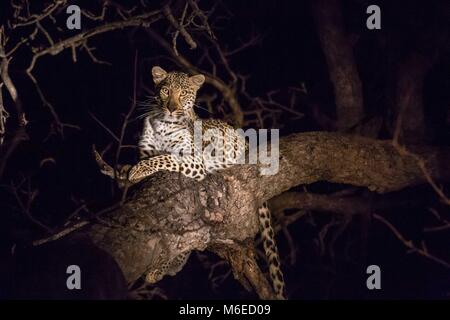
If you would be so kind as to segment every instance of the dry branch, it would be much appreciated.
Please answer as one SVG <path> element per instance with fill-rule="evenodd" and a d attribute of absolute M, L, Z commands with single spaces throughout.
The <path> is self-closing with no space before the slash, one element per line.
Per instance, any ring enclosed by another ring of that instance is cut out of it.
<path fill-rule="evenodd" d="M 441 265 L 449 269 L 450 269 L 450 263 L 447 262 L 429 253 L 426 247 L 422 248 L 418 248 L 418 247 L 414 245 L 413 241 L 406 239 L 393 225 L 380 215 L 374 214 L 374 218 L 380 221 L 389 228 L 397 239 L 408 248 L 412 252 L 416 253 Z"/>
<path fill-rule="evenodd" d="M 116 21 L 104 24 L 87 31 L 79 33 L 74 36 L 65 39 L 35 53 L 29 66 L 26 73 L 30 74 L 39 58 L 48 54 L 53 55 L 59 54 L 64 49 L 85 44 L 88 39 L 96 35 L 124 28 L 136 26 L 149 26 L 153 23 L 161 18 L 161 14 L 160 11 L 154 11 L 134 16 L 122 21 Z"/>
<path fill-rule="evenodd" d="M 194 49 L 197 48 L 197 44 L 193 39 L 192 37 L 187 31 L 181 23 L 180 25 L 173 15 L 171 10 L 169 6 L 165 5 L 163 8 L 163 13 L 166 18 L 170 23 L 182 36 L 190 47 L 190 49 Z M 175 46 L 173 47 L 174 51 L 176 52 Z"/>

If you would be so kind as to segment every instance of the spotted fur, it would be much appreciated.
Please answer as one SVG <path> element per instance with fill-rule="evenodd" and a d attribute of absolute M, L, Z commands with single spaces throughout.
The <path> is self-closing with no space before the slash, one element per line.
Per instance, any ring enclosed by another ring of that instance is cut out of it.
<path fill-rule="evenodd" d="M 208 174 L 234 165 L 245 150 L 245 142 L 243 138 L 236 134 L 232 127 L 225 122 L 212 119 L 200 120 L 194 111 L 194 107 L 197 91 L 203 83 L 205 79 L 202 74 L 189 77 L 186 73 L 174 72 L 168 73 L 159 67 L 153 67 L 152 72 L 158 94 L 147 104 L 149 110 L 144 121 L 144 129 L 139 143 L 141 162 L 130 170 L 128 178 L 131 182 L 136 182 L 159 171 L 170 171 L 179 172 L 188 177 L 201 180 Z M 217 144 L 223 145 L 224 158 L 220 159 L 211 154 L 202 151 L 213 141 Z M 194 144 L 194 125 L 196 121 L 201 121 L 201 127 L 203 135 L 202 149 Z M 217 135 L 207 136 L 210 132 L 215 130 L 219 131 Z"/>
<path fill-rule="evenodd" d="M 272 225 L 271 218 L 271 214 L 266 202 L 258 210 L 258 215 L 262 241 L 263 239 L 263 245 L 267 260 L 268 260 L 270 277 L 271 277 L 275 293 L 277 299 L 285 299 L 284 290 L 285 284 L 282 271 L 281 272 L 280 261 L 278 251 L 274 236 L 274 231 Z"/>
<path fill-rule="evenodd" d="M 175 257 L 173 260 L 164 262 L 157 268 L 149 271 L 146 276 L 146 281 L 150 283 L 155 283 L 159 281 L 166 275 L 176 275 L 182 268 L 186 263 L 190 255 L 190 252 L 183 252 Z"/>
<path fill-rule="evenodd" d="M 197 92 L 205 80 L 203 75 L 188 76 L 187 74 L 179 72 L 172 72 L 168 73 L 159 67 L 154 67 L 152 71 L 153 79 L 156 87 L 157 95 L 145 105 L 149 108 L 144 121 L 144 128 L 139 144 L 141 161 L 129 171 L 128 179 L 132 182 L 136 182 L 159 171 L 168 171 L 179 172 L 186 176 L 200 181 L 208 174 L 233 166 L 245 150 L 245 140 L 237 134 L 235 130 L 223 121 L 211 119 L 207 120 L 201 120 L 203 137 L 201 149 L 194 142 L 194 123 L 200 120 L 195 113 L 194 108 Z M 265 252 L 270 266 L 270 273 L 277 298 L 283 299 L 284 284 L 280 266 L 278 252 L 275 244 L 274 235 L 267 206 L 263 206 L 258 212 Z M 180 255 L 171 261 L 162 263 L 161 267 L 148 273 L 146 278 L 150 282 L 156 282 L 166 274 L 172 274 L 174 270 L 179 271 L 187 260 L 187 255 Z M 202 150 L 213 141 L 222 148 L 223 156 L 220 160 L 212 154 Z"/>

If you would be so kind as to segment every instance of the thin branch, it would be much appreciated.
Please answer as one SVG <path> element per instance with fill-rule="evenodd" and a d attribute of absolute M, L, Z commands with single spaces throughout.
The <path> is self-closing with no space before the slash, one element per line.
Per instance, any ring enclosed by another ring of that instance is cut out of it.
<path fill-rule="evenodd" d="M 0 68 L 0 76 L 14 103 L 17 111 L 18 120 L 19 122 L 19 126 L 26 126 L 27 122 L 25 118 L 23 110 L 21 101 L 17 91 L 16 87 L 10 77 L 9 72 L 9 62 L 10 58 L 7 57 L 5 51 L 5 38 L 3 26 L 0 30 L 0 57 L 1 61 Z"/>
<path fill-rule="evenodd" d="M 57 132 L 63 135 L 63 131 L 64 127 L 71 127 L 79 130 L 81 129 L 77 126 L 72 124 L 68 124 L 61 122 L 59 116 L 53 106 L 45 97 L 36 79 L 32 73 L 27 71 L 28 76 L 35 86 L 37 92 L 44 106 L 48 108 L 54 119 L 57 126 Z"/>
<path fill-rule="evenodd" d="M 411 240 L 406 240 L 402 234 L 389 222 L 384 218 L 378 214 L 374 214 L 373 217 L 381 222 L 387 226 L 398 239 L 399 240 L 408 248 L 413 252 L 418 254 L 439 264 L 449 269 L 450 269 L 450 263 L 447 262 L 429 253 L 427 249 L 421 248 L 416 247 Z"/>
<path fill-rule="evenodd" d="M 397 151 L 401 156 L 407 156 L 412 158 L 416 161 L 418 166 L 421 170 L 426 180 L 435 192 L 440 198 L 442 202 L 449 206 L 450 206 L 450 200 L 444 192 L 442 188 L 438 185 L 427 167 L 427 162 L 423 158 L 416 154 L 407 150 L 405 146 L 400 145 L 398 140 L 401 124 L 401 120 L 403 112 L 401 112 L 398 117 L 399 121 L 397 123 L 393 140 L 392 139 L 392 144 Z"/>
<path fill-rule="evenodd" d="M 84 43 L 82 46 L 82 48 L 84 48 L 93 62 L 98 64 L 102 64 L 111 66 L 112 65 L 111 63 L 106 61 L 100 60 L 96 57 L 95 56 L 92 51 L 96 49 L 92 47 L 90 47 L 86 44 L 88 43 Z M 74 49 L 73 49 L 74 51 L 76 50 Z M 74 46 L 73 48 L 75 48 Z"/>
<path fill-rule="evenodd" d="M 3 99 L 3 83 L 1 83 L 0 86 L 0 147 L 3 143 L 6 132 L 6 121 L 9 116 L 9 114 L 6 110 L 4 106 Z"/>
<path fill-rule="evenodd" d="M 120 141 L 119 137 L 100 120 L 92 113 L 89 110 L 88 113 L 102 128 L 108 132 L 111 136 L 112 137 L 119 143 L 120 143 Z"/>
<path fill-rule="evenodd" d="M 180 32 L 181 31 L 177 30 L 176 31 L 173 36 L 172 41 L 173 50 L 178 57 L 179 54 L 177 48 L 177 44 L 176 46 L 178 36 Z M 182 26 L 183 26 L 185 17 L 187 12 L 188 4 L 189 3 L 186 3 L 181 16 L 179 24 Z"/>
<path fill-rule="evenodd" d="M 51 4 L 47 7 L 40 13 L 31 15 L 25 22 L 17 23 L 12 25 L 13 28 L 20 27 L 22 27 L 32 25 L 39 22 L 52 14 L 57 8 L 66 4 L 66 0 L 56 0 L 55 2 Z"/>
<path fill-rule="evenodd" d="M 437 211 L 433 208 L 430 208 L 428 209 L 437 220 L 442 224 L 438 226 L 429 227 L 425 227 L 424 230 L 424 232 L 438 232 L 450 229 L 450 221 L 446 219 L 441 217 Z"/>
<path fill-rule="evenodd" d="M 52 235 L 52 236 L 34 241 L 33 242 L 33 246 L 38 246 L 44 244 L 48 242 L 54 241 L 59 239 L 76 230 L 81 228 L 86 225 L 90 223 L 89 221 L 82 221 L 57 233 Z"/>
<path fill-rule="evenodd" d="M 193 0 L 188 0 L 188 2 L 191 7 L 196 15 L 199 16 L 202 21 L 204 28 L 205 28 L 212 39 L 215 40 L 216 38 L 209 24 L 208 19 L 208 18 L 204 13 L 198 6 L 197 2 Z"/>
<path fill-rule="evenodd" d="M 136 50 L 134 59 L 133 78 L 133 100 L 131 106 L 128 111 L 123 121 L 121 129 L 119 136 L 118 145 L 115 156 L 114 161 L 114 171 L 116 175 L 116 173 L 118 168 L 117 168 L 119 161 L 120 153 L 122 148 L 123 141 L 125 134 L 126 129 L 129 122 L 129 120 L 134 111 L 135 111 L 137 99 L 137 73 L 138 55 L 138 51 Z"/>
<path fill-rule="evenodd" d="M 81 45 L 88 39 L 92 37 L 103 33 L 134 26 L 143 26 L 147 27 L 154 22 L 160 19 L 161 17 L 160 11 L 156 10 L 129 18 L 128 20 L 111 22 L 80 33 L 54 44 L 54 45 L 38 51 L 34 55 L 30 64 L 27 69 L 27 73 L 31 73 L 38 59 L 46 55 L 56 55 L 65 49 Z"/>
<path fill-rule="evenodd" d="M 165 5 L 163 8 L 163 13 L 166 18 L 170 23 L 182 36 L 190 47 L 190 49 L 195 49 L 197 48 L 197 44 L 193 39 L 191 35 L 187 32 L 183 25 L 180 25 L 173 15 L 169 6 Z M 175 53 L 179 53 L 176 50 L 176 46 L 174 46 L 175 52 Z"/>

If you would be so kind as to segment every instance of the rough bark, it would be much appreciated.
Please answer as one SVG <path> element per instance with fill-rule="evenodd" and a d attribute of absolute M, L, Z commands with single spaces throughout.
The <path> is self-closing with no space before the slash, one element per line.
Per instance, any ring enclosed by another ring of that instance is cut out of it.
<path fill-rule="evenodd" d="M 333 84 L 336 104 L 337 128 L 340 131 L 345 131 L 349 129 L 355 129 L 364 116 L 364 110 L 362 86 L 353 53 L 352 45 L 344 30 L 343 19 L 341 14 L 340 1 L 315 0 L 310 2 L 324 55 L 328 66 L 330 78 Z"/>
<path fill-rule="evenodd" d="M 138 185 L 129 201 L 120 208 L 102 217 L 101 222 L 88 226 L 88 232 L 96 245 L 110 253 L 117 261 L 128 281 L 133 281 L 148 271 L 157 268 L 162 259 L 169 260 L 186 250 L 211 250 L 230 261 L 236 278 L 249 288 L 248 283 L 255 288 L 262 299 L 270 296 L 267 281 L 262 281 L 261 271 L 255 267 L 255 261 L 248 246 L 258 231 L 256 209 L 265 201 L 299 184 L 308 184 L 322 180 L 365 187 L 377 192 L 389 192 L 425 182 L 425 178 L 415 159 L 409 156 L 401 156 L 389 142 L 355 136 L 322 132 L 300 133 L 280 139 L 280 171 L 274 176 L 261 176 L 257 165 L 242 165 L 208 176 L 203 182 L 197 182 L 175 173 L 158 173 Z M 430 176 L 448 180 L 449 176 L 450 149 L 416 149 L 417 154 L 426 159 Z M 237 260 L 236 255 L 246 256 L 247 261 Z M 237 261 L 242 261 L 239 269 Z"/>

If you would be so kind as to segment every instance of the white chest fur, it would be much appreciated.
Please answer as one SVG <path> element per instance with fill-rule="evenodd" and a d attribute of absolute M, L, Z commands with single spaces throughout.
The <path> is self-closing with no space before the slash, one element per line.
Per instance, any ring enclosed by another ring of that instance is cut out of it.
<path fill-rule="evenodd" d="M 145 129 L 144 135 L 148 135 L 147 140 L 151 140 L 157 149 L 164 151 L 171 152 L 176 150 L 181 147 L 185 147 L 192 142 L 192 135 L 188 127 L 185 123 L 163 120 L 153 120 L 146 123 L 146 125 L 150 127 Z"/>

